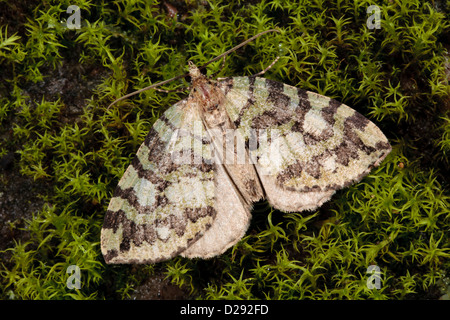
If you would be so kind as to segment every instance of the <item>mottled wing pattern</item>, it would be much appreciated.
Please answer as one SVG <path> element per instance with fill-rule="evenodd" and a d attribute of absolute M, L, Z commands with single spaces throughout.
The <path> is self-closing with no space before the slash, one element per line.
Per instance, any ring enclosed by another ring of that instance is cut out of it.
<path fill-rule="evenodd" d="M 226 95 L 226 107 L 228 115 L 249 145 L 249 149 L 269 201 L 276 208 L 287 211 L 298 211 L 316 208 L 329 199 L 334 192 L 359 180 L 370 172 L 371 168 L 378 165 L 390 151 L 391 147 L 383 133 L 371 122 L 353 109 L 333 99 L 271 80 L 257 77 L 236 77 L 225 79 L 219 84 Z M 252 135 L 256 135 L 256 139 L 251 139 Z M 249 143 L 250 139 L 257 143 Z"/>
<path fill-rule="evenodd" d="M 208 258 L 222 253 L 243 237 L 249 225 L 251 203 L 264 196 L 274 208 L 286 211 L 299 211 L 315 209 L 330 198 L 335 191 L 358 181 L 383 160 L 391 149 L 386 137 L 374 124 L 351 108 L 332 99 L 274 81 L 256 77 L 236 77 L 214 82 L 205 79 L 193 64 L 190 69 L 194 88 L 188 98 L 179 102 L 167 110 L 156 122 L 120 181 L 108 208 L 101 234 L 101 247 L 106 263 L 153 263 L 177 256 Z M 221 162 L 222 139 L 229 129 L 237 129 L 240 133 L 231 137 L 243 137 L 245 144 L 244 158 L 250 160 L 251 164 Z"/>
<path fill-rule="evenodd" d="M 204 235 L 215 219 L 216 211 L 214 207 L 215 197 L 215 165 L 207 155 L 212 155 L 211 145 L 205 137 L 196 135 L 194 124 L 202 123 L 197 112 L 186 112 L 186 99 L 179 102 L 167 110 L 162 117 L 157 120 L 139 149 L 135 158 L 121 179 L 108 208 L 105 218 L 101 236 L 101 249 L 107 263 L 153 263 L 173 257 L 183 251 Z M 174 158 L 174 152 L 189 157 L 194 157 L 192 141 L 202 144 L 203 156 L 198 163 L 192 159 L 177 162 Z"/>
<path fill-rule="evenodd" d="M 216 201 L 215 203 L 216 217 L 212 225 L 200 239 L 194 243 L 186 250 L 180 253 L 182 256 L 192 258 L 196 257 L 209 258 L 221 254 L 234 245 L 245 235 L 251 220 L 251 215 L 249 206 L 243 203 L 238 191 L 226 172 L 223 165 L 217 165 L 215 191 Z"/>

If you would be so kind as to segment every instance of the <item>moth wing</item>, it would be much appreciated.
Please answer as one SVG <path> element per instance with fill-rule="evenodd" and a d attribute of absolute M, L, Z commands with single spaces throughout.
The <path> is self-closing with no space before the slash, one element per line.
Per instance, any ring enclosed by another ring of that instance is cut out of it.
<path fill-rule="evenodd" d="M 181 253 L 182 256 L 190 258 L 200 257 L 203 258 L 209 258 L 221 254 L 234 245 L 244 236 L 250 223 L 251 217 L 250 209 L 239 195 L 234 183 L 230 179 L 223 166 L 219 164 L 216 167 L 216 184 L 215 195 L 216 203 L 215 207 L 217 214 L 212 226 L 208 229 L 202 237 L 186 250 Z"/>
<path fill-rule="evenodd" d="M 271 80 L 257 77 L 235 77 L 224 80 L 221 84 L 226 96 L 226 107 L 229 116 L 248 144 L 250 154 L 254 162 L 269 201 L 275 208 L 287 211 L 298 211 L 315 209 L 330 198 L 335 191 L 360 180 L 384 159 L 392 148 L 387 139 L 378 127 L 353 109 L 333 99 Z"/>
<path fill-rule="evenodd" d="M 174 257 L 200 239 L 212 224 L 216 215 L 215 205 L 215 165 L 208 160 L 208 154 L 212 154 L 211 146 L 203 136 L 198 137 L 194 124 L 202 124 L 196 113 L 186 112 L 186 99 L 172 106 L 157 120 L 139 149 L 135 158 L 121 179 L 107 210 L 101 234 L 101 250 L 107 263 L 153 263 Z M 201 145 L 202 155 L 195 161 L 195 151 L 192 147 L 192 141 Z"/>

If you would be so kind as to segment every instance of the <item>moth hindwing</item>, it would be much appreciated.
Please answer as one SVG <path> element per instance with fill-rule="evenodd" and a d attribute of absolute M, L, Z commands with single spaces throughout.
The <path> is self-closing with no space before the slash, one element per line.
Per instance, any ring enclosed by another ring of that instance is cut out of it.
<path fill-rule="evenodd" d="M 178 256 L 207 258 L 221 254 L 240 240 L 248 228 L 252 203 L 265 198 L 274 208 L 285 211 L 313 210 L 329 200 L 335 191 L 360 180 L 384 159 L 391 149 L 387 139 L 375 125 L 356 111 L 333 99 L 274 81 L 257 77 L 236 77 L 215 81 L 204 77 L 195 65 L 190 64 L 192 88 L 188 97 L 172 106 L 157 120 L 120 181 L 107 210 L 101 236 L 101 249 L 107 263 L 153 263 Z"/>

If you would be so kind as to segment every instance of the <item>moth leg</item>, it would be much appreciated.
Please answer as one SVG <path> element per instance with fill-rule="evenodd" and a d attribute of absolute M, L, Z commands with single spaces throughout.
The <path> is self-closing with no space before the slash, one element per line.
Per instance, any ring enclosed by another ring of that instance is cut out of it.
<path fill-rule="evenodd" d="M 183 88 L 173 89 L 169 89 L 171 90 L 166 89 L 154 88 L 153 89 L 160 92 L 170 93 L 171 92 L 183 92 L 190 91 L 191 89 L 191 87 L 181 87 Z"/>
<path fill-rule="evenodd" d="M 270 69 L 280 58 L 280 56 L 277 56 L 275 60 L 267 67 L 263 70 L 251 76 L 254 77 L 262 75 Z"/>
<path fill-rule="evenodd" d="M 216 76 L 217 75 L 222 71 L 225 65 L 226 56 L 223 56 L 223 59 L 222 64 L 219 70 L 214 73 L 209 77 L 211 78 L 215 78 Z"/>

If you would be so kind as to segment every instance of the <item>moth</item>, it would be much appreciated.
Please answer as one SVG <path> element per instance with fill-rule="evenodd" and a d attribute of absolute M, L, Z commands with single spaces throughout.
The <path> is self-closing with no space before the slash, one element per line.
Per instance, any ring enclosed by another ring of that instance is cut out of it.
<path fill-rule="evenodd" d="M 189 61 L 189 74 L 191 78 L 191 89 L 188 97 L 172 105 L 155 123 L 137 152 L 136 156 L 120 180 L 108 207 L 101 232 L 101 249 L 106 263 L 156 263 L 179 255 L 190 258 L 209 258 L 223 253 L 238 242 L 246 233 L 251 217 L 252 203 L 265 198 L 274 208 L 287 212 L 294 211 L 314 210 L 330 199 L 337 190 L 361 180 L 374 167 L 379 165 L 391 150 L 388 140 L 378 127 L 353 109 L 331 98 L 258 76 L 231 77 L 217 80 L 206 78 L 193 63 Z"/>

